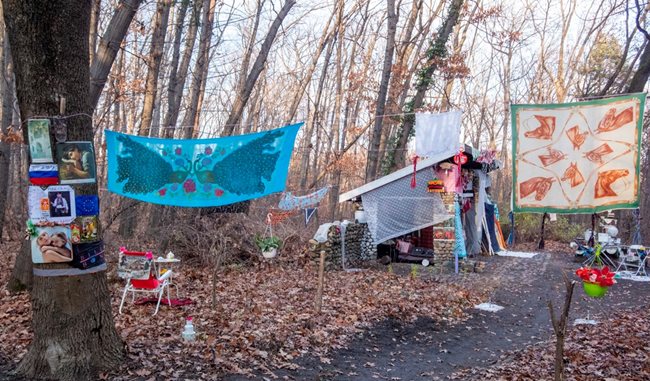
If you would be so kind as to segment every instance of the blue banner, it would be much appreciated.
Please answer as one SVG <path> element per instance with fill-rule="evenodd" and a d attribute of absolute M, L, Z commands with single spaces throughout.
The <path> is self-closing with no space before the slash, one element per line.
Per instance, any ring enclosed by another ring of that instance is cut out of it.
<path fill-rule="evenodd" d="M 181 140 L 152 138 L 128 135 L 106 130 L 108 190 L 126 197 L 157 204 L 188 207 L 208 207 L 225 205 L 261 197 L 284 190 L 296 135 L 303 122 L 269 131 L 244 135 L 210 139 Z"/>

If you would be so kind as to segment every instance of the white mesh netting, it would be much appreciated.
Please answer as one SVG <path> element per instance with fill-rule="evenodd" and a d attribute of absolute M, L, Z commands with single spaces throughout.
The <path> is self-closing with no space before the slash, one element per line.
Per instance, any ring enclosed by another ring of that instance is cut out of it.
<path fill-rule="evenodd" d="M 368 222 L 370 232 L 376 245 L 388 240 L 444 221 L 454 216 L 446 211 L 439 193 L 427 193 L 427 182 L 435 178 L 431 167 L 417 171 L 417 186 L 413 190 L 410 186 L 412 176 L 407 176 L 387 184 L 362 195 L 362 202 Z"/>

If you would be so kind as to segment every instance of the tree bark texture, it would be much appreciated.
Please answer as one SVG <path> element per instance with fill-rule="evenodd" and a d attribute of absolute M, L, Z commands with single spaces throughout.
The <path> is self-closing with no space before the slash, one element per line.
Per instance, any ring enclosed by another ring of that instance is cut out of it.
<path fill-rule="evenodd" d="M 237 95 L 229 116 L 224 126 L 223 136 L 231 136 L 235 127 L 239 122 L 243 113 L 244 108 L 246 105 L 258 78 L 263 69 L 273 42 L 284 19 L 296 2 L 295 0 L 287 0 L 273 22 L 266 36 L 255 61 L 247 78 L 244 86 Z"/>
<path fill-rule="evenodd" d="M 170 64 L 170 71 L 168 83 L 167 109 L 164 116 L 162 124 L 162 130 L 159 135 L 162 137 L 169 137 L 173 136 L 173 128 L 169 124 L 172 112 L 172 108 L 174 108 L 176 99 L 175 94 L 179 73 L 179 65 L 181 50 L 181 42 L 187 11 L 189 7 L 189 0 L 182 0 L 179 7 L 177 15 L 173 46 L 172 57 Z M 196 31 L 196 23 L 193 18 L 190 22 L 195 24 L 189 26 L 189 33 L 194 26 L 194 34 L 190 36 L 188 32 L 187 38 L 193 39 L 189 42 L 193 48 Z M 176 118 L 178 114 L 178 109 L 176 106 Z M 194 4 L 201 4 L 200 0 Z"/>
<path fill-rule="evenodd" d="M 416 92 L 411 101 L 405 105 L 405 114 L 402 119 L 402 124 L 398 131 L 397 144 L 392 161 L 389 166 L 390 172 L 395 170 L 402 165 L 405 159 L 406 149 L 406 145 L 410 137 L 415 121 L 414 111 L 423 106 L 425 94 L 431 85 L 434 72 L 437 70 L 439 61 L 447 56 L 447 51 L 446 44 L 453 29 L 458 20 L 464 0 L 453 0 L 450 6 L 448 14 L 443 24 L 438 31 L 435 39 L 427 52 L 427 61 L 419 74 L 418 81 L 416 85 Z"/>
<path fill-rule="evenodd" d="M 105 84 L 110 70 L 120 48 L 120 45 L 138 8 L 143 0 L 122 0 L 117 7 L 107 27 L 104 35 L 101 39 L 90 70 L 90 107 L 95 108 Z"/>
<path fill-rule="evenodd" d="M 398 18 L 395 12 L 395 0 L 387 0 L 387 39 L 379 91 L 376 105 L 374 126 L 372 132 L 367 161 L 365 180 L 367 182 L 374 180 L 377 175 L 378 164 L 382 125 L 383 125 L 385 107 L 391 73 L 392 64 L 395 45 L 395 37 Z"/>
<path fill-rule="evenodd" d="M 91 114 L 93 108 L 89 102 L 89 24 L 91 8 L 91 0 L 81 2 L 42 0 L 34 1 L 4 0 L 4 16 L 15 65 L 16 87 L 22 121 L 36 115 L 59 115 L 59 97 L 66 97 L 66 114 L 84 114 L 67 119 L 68 140 L 92 141 L 93 135 Z M 51 378 L 65 380 L 77 380 L 94 379 L 98 370 L 116 367 L 123 354 L 123 344 L 115 329 L 105 271 L 73 277 L 34 277 L 31 295 L 33 340 L 28 351 L 19 364 L 17 373 L 28 378 Z M 75 186 L 76 194 L 97 194 L 97 184 Z M 33 266 L 44 269 L 69 268 L 66 264 L 42 264 Z"/>
<path fill-rule="evenodd" d="M 148 67 L 145 88 L 145 92 L 141 122 L 139 135 L 149 136 L 156 97 L 157 97 L 158 81 L 163 53 L 166 33 L 171 5 L 171 0 L 159 0 L 157 4 L 151 43 L 150 52 L 147 62 Z"/>
<path fill-rule="evenodd" d="M 214 20 L 214 16 L 216 5 L 216 0 L 204 0 L 203 4 L 200 39 L 198 51 L 198 58 L 194 68 L 192 80 L 188 97 L 188 106 L 185 112 L 181 127 L 183 132 L 182 137 L 187 139 L 192 137 L 194 124 L 197 117 L 201 93 L 200 92 L 206 71 L 210 48 L 210 44 L 212 36 L 212 28 Z"/>
<path fill-rule="evenodd" d="M 3 49 L 0 53 L 0 67 L 4 72 L 4 80 L 0 82 L 0 89 L 2 96 L 2 113 L 0 131 L 6 135 L 11 124 L 13 111 L 12 106 L 14 97 L 13 82 L 13 71 L 9 49 L 9 45 L 6 36 L 3 18 L 0 13 L 0 49 Z M 3 232 L 6 207 L 10 178 L 10 160 L 11 148 L 9 143 L 5 142 L 0 139 L 0 244 L 3 240 Z M 2 12 L 2 8 L 0 6 L 0 12 Z"/>
<path fill-rule="evenodd" d="M 92 5 L 90 22 L 89 43 L 89 50 L 90 64 L 92 65 L 96 51 L 97 45 L 97 38 L 99 21 L 101 6 L 101 0 L 92 0 Z"/>

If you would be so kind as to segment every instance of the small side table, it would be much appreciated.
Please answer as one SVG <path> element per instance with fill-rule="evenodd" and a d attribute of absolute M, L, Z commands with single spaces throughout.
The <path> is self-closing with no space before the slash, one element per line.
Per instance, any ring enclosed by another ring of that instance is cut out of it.
<path fill-rule="evenodd" d="M 155 270 L 158 277 L 163 276 L 162 269 L 163 265 L 167 266 L 172 273 L 169 279 L 169 287 L 174 287 L 176 294 L 176 298 L 178 298 L 178 285 L 173 282 L 174 270 L 173 268 L 175 264 L 179 264 L 182 260 L 174 258 L 172 259 L 163 258 L 159 257 L 154 259 L 154 263 L 156 267 Z"/>

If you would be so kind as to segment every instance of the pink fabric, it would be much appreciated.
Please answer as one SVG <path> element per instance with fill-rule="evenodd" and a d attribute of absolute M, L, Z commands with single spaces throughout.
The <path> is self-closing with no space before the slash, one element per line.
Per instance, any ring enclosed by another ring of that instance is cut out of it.
<path fill-rule="evenodd" d="M 462 190 L 459 187 L 459 174 L 457 166 L 454 166 L 449 169 L 444 169 L 438 168 L 436 172 L 438 179 L 442 180 L 445 188 L 445 192 L 458 192 Z"/>
<path fill-rule="evenodd" d="M 401 253 L 408 253 L 411 251 L 412 245 L 411 243 L 404 241 L 398 240 L 396 246 L 397 246 L 397 250 Z"/>

